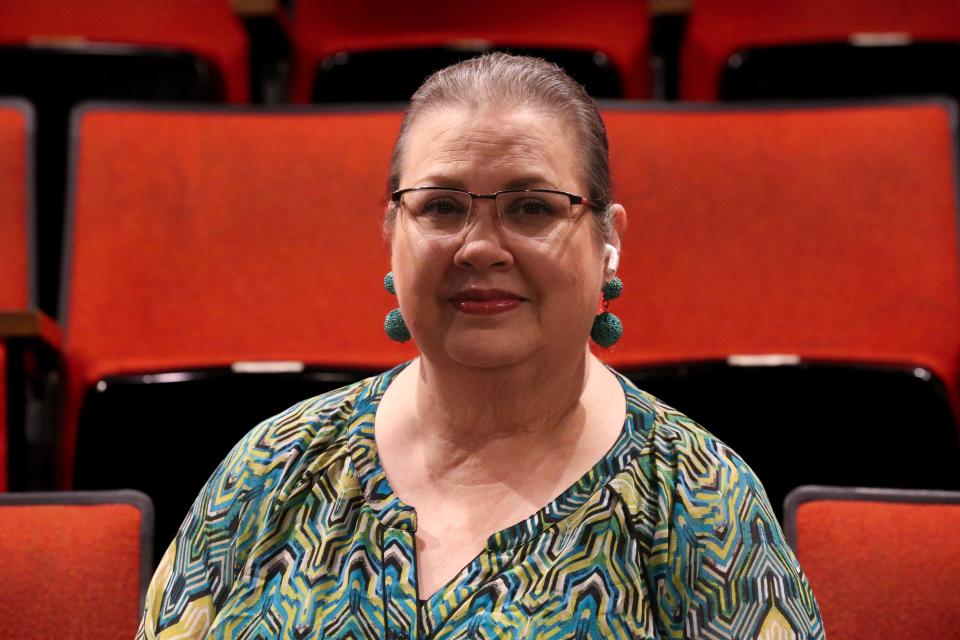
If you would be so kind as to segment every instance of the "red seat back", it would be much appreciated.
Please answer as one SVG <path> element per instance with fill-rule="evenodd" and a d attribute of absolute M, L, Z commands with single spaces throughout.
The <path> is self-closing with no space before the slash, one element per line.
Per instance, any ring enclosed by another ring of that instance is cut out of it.
<path fill-rule="evenodd" d="M 131 491 L 84 493 L 0 493 L 0 565 L 4 587 L 0 592 L 0 639 L 69 637 L 84 640 L 130 639 L 135 635 L 147 583 L 152 568 L 148 560 L 152 551 L 152 508 L 146 495 Z"/>
<path fill-rule="evenodd" d="M 32 229 L 29 185 L 33 119 L 32 110 L 27 102 L 5 99 L 0 101 L 0 245 L 3 249 L 0 253 L 0 309 L 24 309 L 31 301 L 31 281 L 29 233 Z"/>
<path fill-rule="evenodd" d="M 610 308 L 624 318 L 625 338 L 604 357 L 622 367 L 724 358 L 736 354 L 796 354 L 806 359 L 920 366 L 930 369 L 948 385 L 955 416 L 960 415 L 960 257 L 958 253 L 956 173 L 952 107 L 940 101 L 808 109 L 717 109 L 609 108 L 604 115 L 609 130 L 616 197 L 627 206 L 630 223 L 620 265 L 626 292 Z"/>
<path fill-rule="evenodd" d="M 383 332 L 383 317 L 397 302 L 382 287 L 383 278 L 391 266 L 381 227 L 390 152 L 401 120 L 399 112 L 315 113 L 170 112 L 103 108 L 86 111 L 78 120 L 71 230 L 64 279 L 66 296 L 61 305 L 68 362 L 64 470 L 69 478 L 75 426 L 84 392 L 100 377 L 112 374 L 230 365 L 236 361 L 297 361 L 335 368 L 383 369 L 411 357 L 413 347 L 390 342 Z"/>
<path fill-rule="evenodd" d="M 23 310 L 33 302 L 31 256 L 32 210 L 30 204 L 31 193 L 29 185 L 33 119 L 31 107 L 26 102 L 11 100 L 0 100 L 0 248 L 0 310 Z M 6 389 L 6 347 L 0 339 L 0 491 L 6 491 L 8 484 L 8 439 Z"/>
<path fill-rule="evenodd" d="M 436 46 L 477 45 L 552 48 L 597 51 L 607 56 L 621 73 L 626 97 L 641 98 L 650 96 L 650 80 L 648 56 L 649 18 L 645 0 L 616 0 L 599 3 L 586 3 L 575 0 L 554 1 L 547 7 L 539 3 L 496 0 L 482 2 L 452 3 L 439 0 L 418 1 L 415 12 L 402 3 L 380 3 L 374 12 L 366 4 L 323 0 L 300 0 L 296 6 L 292 33 L 295 55 L 293 86 L 294 101 L 308 101 L 315 68 L 325 57 L 342 52 Z"/>
<path fill-rule="evenodd" d="M 960 627 L 960 592 L 957 588 L 960 563 L 960 493 L 820 487 L 800 487 L 788 498 L 785 514 L 787 535 L 810 582 L 820 607 L 828 637 L 850 640 L 876 639 L 878 630 L 888 640 L 910 640 L 914 638 L 955 638 Z"/>
<path fill-rule="evenodd" d="M 913 2 L 894 0 L 765 0 L 746 2 L 731 2 L 724 0 L 697 0 L 691 11 L 681 57 L 681 94 L 683 98 L 693 100 L 711 100 L 717 98 L 721 73 L 729 57 L 740 49 L 776 45 L 843 42 L 858 34 L 901 34 L 914 40 L 931 41 L 960 41 L 960 6 L 952 0 L 917 0 Z"/>

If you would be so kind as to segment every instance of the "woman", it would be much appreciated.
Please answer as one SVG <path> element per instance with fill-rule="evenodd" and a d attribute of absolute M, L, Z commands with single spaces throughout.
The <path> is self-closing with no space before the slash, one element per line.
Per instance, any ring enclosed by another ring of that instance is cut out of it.
<path fill-rule="evenodd" d="M 617 337 L 617 323 L 596 312 L 602 300 L 618 295 L 614 275 L 627 217 L 622 206 L 612 203 L 605 132 L 594 102 L 558 68 L 539 60 L 495 53 L 455 65 L 429 78 L 413 97 L 395 147 L 385 228 L 391 245 L 393 271 L 388 285 L 400 302 L 387 324 L 392 338 L 414 337 L 421 357 L 388 373 L 304 402 L 255 428 L 215 471 L 157 570 L 147 597 L 139 638 L 818 638 L 824 635 L 814 597 L 773 516 L 760 484 L 742 459 L 691 421 L 641 391 L 589 353 L 588 335 L 606 344 Z"/>

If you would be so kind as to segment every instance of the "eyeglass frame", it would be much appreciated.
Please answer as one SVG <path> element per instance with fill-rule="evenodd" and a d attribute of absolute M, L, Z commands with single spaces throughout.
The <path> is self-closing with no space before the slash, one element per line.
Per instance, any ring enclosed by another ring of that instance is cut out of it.
<path fill-rule="evenodd" d="M 471 203 L 463 229 L 450 236 L 454 236 L 466 229 L 470 214 L 474 211 L 473 202 L 478 199 L 494 201 L 496 214 L 502 225 L 502 215 L 496 204 L 496 198 L 502 194 L 515 193 L 547 193 L 565 196 L 569 198 L 571 207 L 578 205 L 583 205 L 595 208 L 594 203 L 587 198 L 561 190 L 533 188 L 521 189 L 508 189 L 495 192 L 491 194 L 479 194 L 468 190 L 450 187 L 431 186 L 415 187 L 401 189 L 394 191 L 390 194 L 390 200 L 398 206 L 402 205 L 402 197 L 405 193 L 430 190 L 439 191 L 451 191 L 471 196 Z M 579 218 L 579 215 L 575 218 L 570 218 L 571 221 Z"/>

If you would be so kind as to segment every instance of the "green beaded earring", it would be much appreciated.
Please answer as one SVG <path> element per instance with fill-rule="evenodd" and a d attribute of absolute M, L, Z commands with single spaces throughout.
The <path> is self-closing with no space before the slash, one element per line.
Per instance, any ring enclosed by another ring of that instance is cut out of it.
<path fill-rule="evenodd" d="M 400 309 L 397 308 L 392 310 L 386 315 L 384 323 L 384 329 L 388 337 L 393 340 L 401 343 L 410 340 L 411 335 L 402 316 Z M 394 295 L 396 294 L 392 272 L 388 272 L 384 279 L 384 287 L 388 293 Z"/>
<path fill-rule="evenodd" d="M 602 312 L 595 317 L 590 335 L 593 341 L 606 349 L 616 343 L 623 336 L 623 326 L 621 320 L 615 315 L 608 311 L 610 301 L 619 297 L 623 290 L 623 283 L 618 277 L 614 276 L 604 284 L 602 289 L 604 303 Z"/>

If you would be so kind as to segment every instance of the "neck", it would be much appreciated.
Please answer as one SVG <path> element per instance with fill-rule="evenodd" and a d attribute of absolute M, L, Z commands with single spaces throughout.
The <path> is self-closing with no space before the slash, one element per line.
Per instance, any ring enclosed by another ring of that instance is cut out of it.
<path fill-rule="evenodd" d="M 454 364 L 438 365 L 423 357 L 418 361 L 415 411 L 423 430 L 437 434 L 448 433 L 461 442 L 544 432 L 553 428 L 578 405 L 589 376 L 589 354 L 582 351 L 565 361 L 543 364 L 527 362 L 511 367 L 475 369 Z"/>
<path fill-rule="evenodd" d="M 409 405 L 406 436 L 419 444 L 424 466 L 436 481 L 475 485 L 503 481 L 505 462 L 528 458 L 543 459 L 540 449 L 549 448 L 556 452 L 575 446 L 582 434 L 585 422 L 584 392 L 595 367 L 601 365 L 585 350 L 565 363 L 552 363 L 548 366 L 534 366 L 528 363 L 519 366 L 493 369 L 473 369 L 457 366 L 438 366 L 423 356 L 406 371 L 405 395 L 415 401 Z M 532 470 L 525 468 L 516 470 L 526 474 Z"/>

